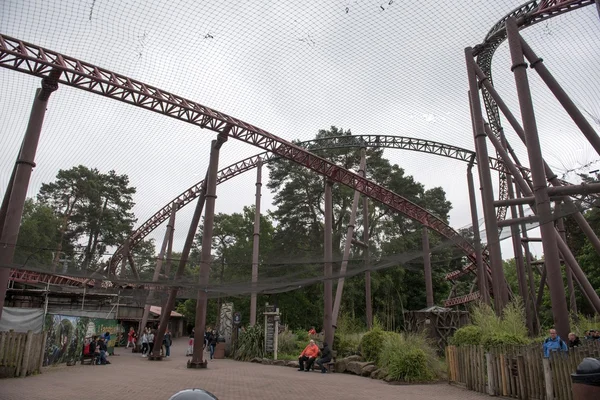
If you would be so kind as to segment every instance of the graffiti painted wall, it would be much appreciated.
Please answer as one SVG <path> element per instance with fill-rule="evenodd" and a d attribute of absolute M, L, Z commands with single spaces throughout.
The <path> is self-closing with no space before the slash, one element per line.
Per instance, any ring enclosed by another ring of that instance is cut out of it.
<path fill-rule="evenodd" d="M 47 314 L 45 321 L 45 329 L 47 333 L 47 337 L 44 360 L 44 366 L 68 362 L 74 362 L 80 359 L 84 346 L 90 341 L 93 336 L 102 335 L 106 332 L 110 332 L 111 338 L 107 345 L 109 354 L 113 353 L 115 344 L 120 328 L 116 320 L 111 320 L 96 318 L 71 316 L 67 316 L 58 314 Z"/>

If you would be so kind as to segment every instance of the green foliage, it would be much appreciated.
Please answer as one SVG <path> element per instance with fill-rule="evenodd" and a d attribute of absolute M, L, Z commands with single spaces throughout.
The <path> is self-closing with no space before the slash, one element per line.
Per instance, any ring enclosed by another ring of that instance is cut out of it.
<path fill-rule="evenodd" d="M 293 354 L 297 353 L 298 355 L 301 351 L 301 349 L 298 349 L 297 336 L 291 331 L 285 329 L 284 331 L 278 334 L 278 359 L 280 352 L 284 354 L 286 353 Z M 298 356 L 296 354 L 296 359 Z"/>
<path fill-rule="evenodd" d="M 132 211 L 134 204 L 133 199 L 136 189 L 129 185 L 129 179 L 127 175 L 119 175 L 113 170 L 105 174 L 96 169 L 91 169 L 81 165 L 67 170 L 59 170 L 54 182 L 42 184 L 37 198 L 38 202 L 51 208 L 61 221 L 59 246 L 66 248 L 80 244 L 85 243 L 83 254 L 76 256 L 85 268 L 97 264 L 108 247 L 122 244 L 124 240 L 132 229 L 136 220 Z M 69 254 L 70 258 L 75 258 L 75 254 Z"/>
<path fill-rule="evenodd" d="M 436 354 L 436 350 L 423 336 L 417 335 L 403 335 L 395 333 L 386 335 L 384 340 L 380 348 L 378 366 L 386 370 L 389 378 L 396 381 L 413 382 L 428 382 L 436 380 L 441 374 L 442 370 L 442 366 Z"/>
<path fill-rule="evenodd" d="M 271 213 L 276 228 L 274 236 L 274 254 L 293 260 L 314 259 L 314 255 L 323 252 L 323 178 L 297 164 L 284 160 L 277 160 L 269 164 L 269 188 L 273 193 L 275 209 Z M 403 311 L 407 309 L 420 309 L 426 306 L 422 261 L 415 260 L 410 267 L 398 264 L 398 268 L 391 268 L 371 273 L 371 281 L 374 316 L 378 316 L 387 330 L 394 330 L 402 326 Z M 385 158 L 383 148 L 367 148 L 366 153 L 367 175 L 374 181 L 418 204 L 430 210 L 442 219 L 447 220 L 451 207 L 442 188 L 427 189 L 399 166 L 393 164 Z M 422 231 L 419 224 L 375 202 L 369 202 L 368 217 L 370 222 L 369 245 L 371 259 L 400 254 L 420 248 Z M 310 287 L 301 287 L 308 301 L 298 299 L 287 308 L 278 303 L 285 316 L 287 323 L 294 327 L 306 328 L 322 320 L 322 290 L 312 291 Z M 343 185 L 334 185 L 332 192 L 334 207 L 332 224 L 333 228 L 334 258 L 341 258 L 344 232 L 349 220 L 353 190 Z M 351 319 L 364 325 L 366 310 L 364 291 L 364 274 L 346 279 L 341 307 Z M 441 250 L 433 255 L 435 270 L 433 282 L 436 300 L 440 301 L 448 294 L 449 286 L 444 277 L 444 273 L 461 267 L 462 252 L 450 248 Z M 308 145 L 308 149 L 313 150 L 322 157 L 346 168 L 358 170 L 361 156 L 359 147 L 342 149 L 338 148 L 317 149 Z M 314 147 L 321 147 L 332 137 L 349 136 L 343 140 L 352 144 L 351 131 L 333 126 L 319 131 L 315 137 L 321 141 Z M 350 254 L 350 260 L 361 257 L 362 250 L 353 247 Z M 432 249 L 439 243 L 440 239 L 433 235 L 430 240 Z M 362 212 L 358 212 L 356 227 L 362 226 Z M 301 268 L 308 269 L 312 266 L 308 263 Z M 303 198 L 303 202 L 298 202 L 299 195 Z M 321 285 L 312 285 L 319 289 Z"/>
<path fill-rule="evenodd" d="M 360 346 L 364 333 L 357 333 L 339 334 L 336 332 L 334 336 L 334 341 L 333 348 L 337 353 L 337 357 L 346 357 L 352 355 L 358 354 Z"/>
<path fill-rule="evenodd" d="M 471 325 L 467 325 L 457 330 L 454 334 L 451 339 L 451 344 L 456 346 L 465 345 L 477 345 L 481 344 L 483 335 L 482 330 L 479 326 Z"/>
<path fill-rule="evenodd" d="M 483 346 L 487 349 L 494 347 L 505 345 L 525 345 L 531 343 L 531 340 L 526 337 L 521 336 L 505 332 L 500 332 L 487 335 L 482 339 Z"/>
<path fill-rule="evenodd" d="M 597 330 L 600 329 L 600 317 L 596 315 L 591 317 L 587 317 L 581 314 L 579 314 L 576 319 L 571 321 L 571 330 L 577 335 L 582 338 L 584 337 L 586 331 L 593 329 Z"/>
<path fill-rule="evenodd" d="M 481 328 L 484 337 L 497 333 L 507 333 L 519 337 L 527 337 L 528 332 L 526 327 L 524 307 L 521 299 L 517 298 L 505 306 L 501 317 L 497 316 L 492 307 L 484 303 L 480 303 L 472 308 L 471 316 L 473 324 Z"/>
<path fill-rule="evenodd" d="M 368 361 L 372 361 L 377 363 L 384 340 L 389 336 L 397 335 L 396 333 L 392 332 L 385 331 L 375 326 L 373 329 L 365 333 L 362 337 L 360 341 L 360 351 L 363 358 Z"/>
<path fill-rule="evenodd" d="M 33 266 L 40 265 L 44 266 L 52 264 L 53 258 L 53 251 L 57 248 L 60 238 L 59 234 L 60 226 L 60 219 L 56 216 L 51 208 L 45 205 L 35 202 L 31 199 L 27 199 L 25 203 L 15 254 L 15 262 L 29 266 Z"/>
<path fill-rule="evenodd" d="M 264 328 L 259 324 L 247 328 L 246 331 L 241 333 L 238 339 L 236 346 L 234 358 L 237 360 L 248 361 L 255 357 L 262 358 L 264 357 Z"/>
<path fill-rule="evenodd" d="M 522 302 L 518 297 L 505 307 L 502 316 L 497 316 L 491 306 L 484 303 L 480 303 L 474 306 L 471 311 L 472 324 L 464 327 L 456 331 L 452 340 L 453 345 L 471 345 L 482 344 L 487 348 L 504 344 L 511 345 L 518 345 L 531 343 L 526 326 L 524 308 Z"/>

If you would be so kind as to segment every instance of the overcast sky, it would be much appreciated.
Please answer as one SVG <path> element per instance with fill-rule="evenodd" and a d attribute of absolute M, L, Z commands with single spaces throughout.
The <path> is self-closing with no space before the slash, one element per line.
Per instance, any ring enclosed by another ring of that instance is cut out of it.
<path fill-rule="evenodd" d="M 0 32 L 84 60 L 195 101 L 254 124 L 288 140 L 313 138 L 318 130 L 335 125 L 359 134 L 392 134 L 433 140 L 473 149 L 473 139 L 468 110 L 464 47 L 478 45 L 496 22 L 524 0 L 426 0 L 418 2 L 389 1 L 279 1 L 241 0 L 237 1 L 49 0 L 44 1 L 4 0 L 0 2 Z M 51 97 L 28 195 L 34 196 L 42 183 L 52 181 L 58 171 L 79 164 L 128 175 L 137 190 L 134 211 L 140 223 L 204 176 L 208 162 L 209 144 L 216 134 L 182 122 L 64 85 Z M 588 7 L 528 28 L 522 33 L 578 104 L 584 108 L 596 127 L 600 129 L 600 24 L 595 7 Z M 556 172 L 576 182 L 576 173 L 599 169 L 598 157 L 537 77 L 530 73 L 544 155 Z M 39 79 L 0 68 L 0 195 L 5 191 Z M 386 150 L 387 157 L 428 188 L 442 186 L 453 205 L 450 222 L 455 229 L 470 224 L 464 163 L 436 156 L 397 150 Z M 255 173 L 250 172 L 219 186 L 216 212 L 235 213 L 253 203 Z M 506 42 L 496 53 L 493 69 L 494 84 L 519 116 Z M 250 145 L 232 140 L 225 144 L 221 153 L 221 168 L 260 151 Z M 193 207 L 188 207 L 177 215 L 176 249 L 181 249 Z M 524 162 L 527 158 L 523 147 L 505 122 L 506 134 Z M 264 187 L 263 209 L 271 208 L 272 195 Z M 503 257 L 512 258 L 512 245 L 505 240 Z M 161 241 L 164 224 L 150 236 Z"/>

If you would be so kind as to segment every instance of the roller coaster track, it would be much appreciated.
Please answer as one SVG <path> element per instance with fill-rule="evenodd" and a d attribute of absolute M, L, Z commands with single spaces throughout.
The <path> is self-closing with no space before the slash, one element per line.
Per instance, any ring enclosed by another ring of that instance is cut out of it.
<path fill-rule="evenodd" d="M 326 176 L 392 208 L 444 236 L 464 251 L 470 260 L 474 262 L 474 251 L 470 244 L 444 222 L 424 209 L 402 197 L 360 176 L 333 164 L 293 144 L 252 125 L 207 107 L 127 77 L 96 66 L 26 42 L 0 34 L 0 66 L 42 78 L 48 76 L 52 70 L 62 71 L 60 83 L 115 99 L 220 133 L 226 131 L 232 137 L 271 152 L 275 155 L 298 163 L 322 175 Z M 509 16 L 517 16 L 520 27 L 526 27 L 563 13 L 594 4 L 594 0 L 533 0 L 514 10 L 498 22 L 489 32 L 484 43 L 474 48 L 478 64 L 491 81 L 491 61 L 495 51 L 506 37 L 504 23 Z M 502 130 L 498 109 L 488 93 L 483 89 L 483 94 L 489 121 L 494 134 L 500 135 Z M 506 178 L 502 173 L 500 199 L 506 198 Z M 506 210 L 500 209 L 498 217 L 505 218 Z"/>
<path fill-rule="evenodd" d="M 386 135 L 357 135 L 355 136 L 341 136 L 318 139 L 300 142 L 295 144 L 304 148 L 309 148 L 314 152 L 325 149 L 366 147 L 371 148 L 392 148 L 420 152 L 442 156 L 469 163 L 474 155 L 473 151 L 443 143 L 409 137 Z M 203 179 L 186 190 L 163 207 L 136 229 L 130 236 L 131 241 L 130 246 L 134 247 L 162 223 L 168 219 L 172 211 L 173 204 L 177 204 L 177 211 L 193 201 L 200 193 L 205 183 Z M 230 165 L 218 171 L 217 185 L 255 168 L 259 159 L 265 164 L 282 158 L 276 154 L 268 152 L 263 152 Z M 504 170 L 501 161 L 495 158 L 490 158 L 490 167 L 499 171 Z M 122 258 L 122 245 L 115 253 L 115 258 L 111 263 L 114 267 Z M 529 172 L 527 168 L 521 167 L 525 175 L 529 178 Z"/>
<path fill-rule="evenodd" d="M 526 3 L 508 13 L 493 26 L 487 34 L 483 43 L 474 47 L 474 54 L 477 58 L 477 63 L 492 84 L 492 60 L 495 52 L 506 38 L 505 22 L 510 17 L 516 17 L 520 30 L 548 19 L 595 3 L 595 0 L 533 0 Z M 503 130 L 497 105 L 487 90 L 482 88 L 484 102 L 489 123 L 494 135 L 500 137 Z M 500 172 L 499 199 L 506 199 L 508 196 L 507 192 L 506 171 Z M 507 207 L 499 207 L 497 211 L 497 219 L 502 220 L 506 218 Z"/>
<path fill-rule="evenodd" d="M 200 104 L 113 72 L 42 47 L 0 34 L 0 66 L 41 78 L 47 77 L 52 71 L 61 71 L 59 83 L 114 99 L 219 133 L 225 133 L 231 137 L 268 151 L 279 157 L 293 161 L 336 182 L 347 186 L 381 203 L 418 222 L 444 237 L 463 250 L 471 261 L 475 261 L 475 253 L 472 245 L 442 220 L 416 204 L 397 194 L 359 175 L 320 157 L 299 146 L 243 121 Z"/>

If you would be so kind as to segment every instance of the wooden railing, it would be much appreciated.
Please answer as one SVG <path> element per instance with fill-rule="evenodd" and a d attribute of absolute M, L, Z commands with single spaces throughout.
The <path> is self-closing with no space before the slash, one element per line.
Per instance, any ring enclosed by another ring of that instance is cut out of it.
<path fill-rule="evenodd" d="M 509 346 L 494 348 L 486 350 L 481 346 L 447 346 L 446 351 L 446 359 L 448 370 L 448 379 L 450 383 L 465 387 L 467 389 L 495 396 L 509 397 L 527 400 L 573 400 L 571 385 L 571 374 L 575 372 L 578 365 L 586 357 L 600 357 L 600 341 L 585 342 L 582 346 L 572 349 L 567 353 L 554 351 L 549 359 L 543 357 L 542 344 L 537 344 L 526 346 Z"/>
<path fill-rule="evenodd" d="M 6 378 L 24 376 L 40 372 L 43 360 L 46 337 L 45 333 L 34 334 L 31 330 L 26 333 L 19 333 L 12 331 L 8 332 L 0 332 L 0 378 Z"/>

